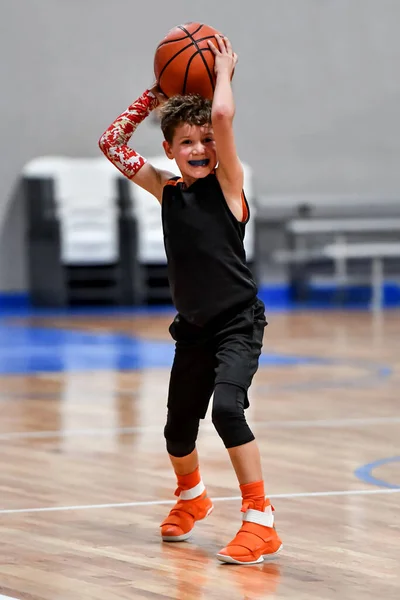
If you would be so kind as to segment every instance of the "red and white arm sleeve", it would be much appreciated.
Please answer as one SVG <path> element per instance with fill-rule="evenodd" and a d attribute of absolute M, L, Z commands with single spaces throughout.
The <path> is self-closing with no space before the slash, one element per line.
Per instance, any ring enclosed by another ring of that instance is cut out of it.
<path fill-rule="evenodd" d="M 146 162 L 147 160 L 127 145 L 127 144 L 138 125 L 143 121 L 158 104 L 158 100 L 154 94 L 150 91 L 146 90 L 143 95 L 130 105 L 107 129 L 100 138 L 99 143 L 99 147 L 105 155 L 124 175 L 130 179 L 137 173 Z"/>

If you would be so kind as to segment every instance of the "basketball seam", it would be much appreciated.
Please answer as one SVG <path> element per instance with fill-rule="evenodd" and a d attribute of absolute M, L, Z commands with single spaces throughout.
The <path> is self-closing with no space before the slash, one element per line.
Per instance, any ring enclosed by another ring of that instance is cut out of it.
<path fill-rule="evenodd" d="M 166 69 L 177 56 L 189 48 L 193 45 L 193 41 L 180 50 L 170 58 L 164 66 L 160 73 L 158 79 L 158 83 L 161 90 L 161 86 L 160 84 L 162 75 L 163 75 Z M 198 42 L 201 42 L 212 38 L 216 36 L 213 35 L 209 35 L 199 39 Z M 201 54 L 201 49 L 198 48 L 197 44 L 195 44 L 195 46 Z M 214 87 L 213 82 L 211 77 L 211 82 L 212 88 L 214 91 Z M 209 74 L 210 75 L 207 63 L 205 62 L 206 67 Z M 180 39 L 184 39 L 186 38 L 182 38 Z M 184 36 L 187 37 L 189 36 Z M 204 63 L 204 58 L 203 61 Z"/>
<path fill-rule="evenodd" d="M 189 60 L 186 70 L 184 78 L 183 87 L 183 92 L 181 93 L 185 94 L 186 93 L 186 89 L 187 81 L 189 75 L 189 71 L 190 65 L 193 60 L 196 56 L 200 54 L 200 55 L 204 52 L 211 52 L 211 50 L 207 48 L 204 48 L 197 51 L 193 54 Z"/>
<path fill-rule="evenodd" d="M 185 32 L 192 41 L 193 45 L 197 48 L 197 50 L 201 57 L 205 68 L 209 76 L 210 81 L 213 92 L 215 88 L 212 74 L 206 61 L 199 47 L 197 42 L 193 37 L 183 26 L 179 26 L 180 29 Z M 214 34 L 213 36 L 209 36 L 210 38 L 215 37 Z M 200 41 L 202 40 L 197 40 Z"/>
<path fill-rule="evenodd" d="M 189 44 L 180 50 L 169 59 L 162 69 L 158 78 L 159 81 L 159 83 L 164 72 L 171 62 L 180 54 L 189 48 L 194 44 L 191 43 Z"/>
<path fill-rule="evenodd" d="M 197 50 L 190 58 L 187 65 L 184 78 L 182 90 L 182 94 L 184 95 L 186 91 L 187 79 L 188 79 L 189 71 L 191 63 L 195 57 L 199 54 L 199 50 Z"/>
<path fill-rule="evenodd" d="M 157 48 L 157 50 L 161 47 L 167 44 L 173 43 L 174 42 L 181 41 L 187 38 L 189 36 L 187 35 L 183 36 L 185 37 L 176 38 L 172 40 L 161 41 Z M 193 33 L 193 35 L 197 33 L 205 25 L 201 24 Z"/>

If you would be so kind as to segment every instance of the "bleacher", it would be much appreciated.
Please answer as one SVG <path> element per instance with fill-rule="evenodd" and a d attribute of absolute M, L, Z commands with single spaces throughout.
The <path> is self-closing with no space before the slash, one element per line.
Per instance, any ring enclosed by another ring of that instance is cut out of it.
<path fill-rule="evenodd" d="M 294 301 L 302 302 L 310 298 L 313 283 L 330 284 L 336 288 L 336 300 L 346 299 L 346 290 L 351 286 L 369 285 L 371 289 L 371 306 L 378 310 L 383 304 L 383 286 L 385 277 L 400 284 L 400 204 L 397 198 L 349 197 L 298 197 L 294 195 L 281 201 L 274 197 L 264 199 L 263 209 L 259 209 L 259 230 L 263 231 L 266 238 L 274 221 L 274 246 L 269 245 L 268 254 L 263 256 L 270 264 L 283 266 L 281 275 L 289 281 Z"/>

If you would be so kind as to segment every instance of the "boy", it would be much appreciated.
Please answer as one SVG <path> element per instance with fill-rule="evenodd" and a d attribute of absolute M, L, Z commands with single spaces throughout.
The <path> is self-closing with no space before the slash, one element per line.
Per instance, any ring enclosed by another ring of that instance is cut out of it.
<path fill-rule="evenodd" d="M 243 170 L 236 152 L 233 130 L 234 105 L 231 78 L 237 59 L 227 38 L 217 37 L 218 47 L 208 43 L 215 56 L 216 87 L 212 103 L 198 96 L 175 96 L 161 105 L 161 126 L 165 139 L 163 146 L 167 156 L 176 161 L 182 177 L 156 169 L 126 144 L 138 125 L 164 99 L 155 85 L 130 106 L 103 134 L 99 142 L 101 150 L 123 174 L 154 195 L 161 204 L 164 238 L 172 297 L 178 313 L 169 330 L 177 345 L 170 378 L 167 421 L 164 432 L 168 454 L 177 478 L 177 502 L 161 525 L 162 540 L 171 542 L 187 540 L 191 535 L 195 522 L 209 515 L 213 507 L 200 476 L 196 443 L 200 419 L 204 418 L 213 392 L 212 421 L 228 452 L 241 489 L 243 522 L 237 536 L 216 555 L 223 562 L 238 564 L 254 564 L 276 555 L 282 546 L 274 527 L 273 507 L 265 497 L 259 450 L 253 434 L 247 424 L 244 411 L 249 405 L 247 392 L 257 368 L 265 324 L 264 305 L 257 297 L 256 285 L 246 264 L 243 243 L 245 225 L 249 217 L 248 206 L 243 193 Z"/>

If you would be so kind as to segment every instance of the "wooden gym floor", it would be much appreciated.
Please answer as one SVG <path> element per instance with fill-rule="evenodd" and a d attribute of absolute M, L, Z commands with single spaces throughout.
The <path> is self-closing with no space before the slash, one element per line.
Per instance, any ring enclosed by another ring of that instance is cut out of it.
<path fill-rule="evenodd" d="M 260 369 L 253 384 L 248 417 L 261 447 L 267 489 L 276 508 L 276 521 L 285 549 L 277 561 L 249 567 L 221 565 L 214 554 L 233 537 L 240 524 L 238 487 L 226 453 L 208 418 L 203 424 L 198 444 L 203 478 L 215 503 L 214 514 L 197 526 L 191 541 L 169 545 L 159 540 L 159 524 L 172 506 L 175 482 L 165 451 L 162 432 L 165 415 L 165 399 L 173 348 L 167 329 L 171 313 L 99 314 L 11 317 L 0 320 L 0 541 L 0 599 L 37 600 L 231 600 L 284 599 L 398 600 L 400 593 L 400 313 L 395 311 L 374 316 L 366 312 L 315 312 L 270 314 Z"/>

